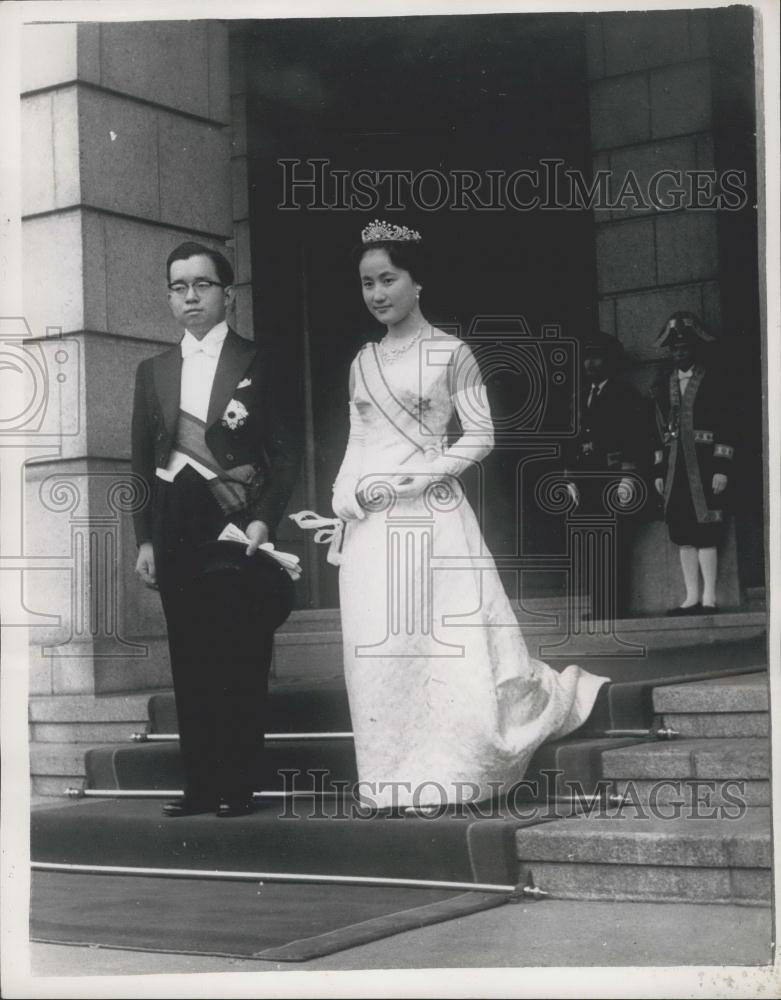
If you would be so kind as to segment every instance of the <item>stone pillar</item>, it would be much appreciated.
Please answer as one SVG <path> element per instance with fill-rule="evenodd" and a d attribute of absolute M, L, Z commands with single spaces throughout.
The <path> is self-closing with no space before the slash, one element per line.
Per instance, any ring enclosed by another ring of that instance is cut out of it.
<path fill-rule="evenodd" d="M 650 178 L 660 170 L 696 171 L 714 169 L 714 85 L 707 10 L 672 10 L 655 12 L 609 13 L 588 19 L 587 50 L 594 171 L 609 171 L 611 202 L 621 193 L 630 174 L 636 178 L 640 191 L 646 192 Z M 629 195 L 624 207 L 595 209 L 600 328 L 619 338 L 633 364 L 631 376 L 642 390 L 649 387 L 661 357 L 651 345 L 667 317 L 678 308 L 695 311 L 716 332 L 721 328 L 721 290 L 719 284 L 719 238 L 717 212 L 681 208 L 667 210 L 638 206 Z M 677 557 L 661 521 L 641 527 L 633 567 L 632 603 L 637 614 L 657 612 L 670 607 L 684 591 Z M 733 606 L 740 602 L 733 530 L 729 531 L 721 557 L 719 604 Z M 671 181 L 661 184 L 659 193 L 670 198 Z"/>
<path fill-rule="evenodd" d="M 231 106 L 227 28 L 219 23 L 184 22 L 30 25 L 23 28 L 22 105 L 24 308 L 30 346 L 57 343 L 74 396 L 48 419 L 60 419 L 57 446 L 27 462 L 24 555 L 36 559 L 37 570 L 24 573 L 24 604 L 30 614 L 51 616 L 32 629 L 30 692 L 36 694 L 120 692 L 169 684 L 163 619 L 157 595 L 140 587 L 133 573 L 136 555 L 129 510 L 136 501 L 129 478 L 130 425 L 135 368 L 142 359 L 161 351 L 180 337 L 166 304 L 164 262 L 170 250 L 183 240 L 194 239 L 234 255 L 234 218 L 243 219 L 240 190 L 232 187 Z M 251 335 L 247 229 L 240 221 L 235 231 L 240 287 L 237 321 L 241 334 Z M 236 185 L 246 184 L 246 174 L 233 170 Z M 59 405 L 50 393 L 49 410 Z"/>
<path fill-rule="evenodd" d="M 243 335 L 252 338 L 253 324 L 252 279 L 249 206 L 249 167 L 247 121 L 246 38 L 236 33 L 230 35 L 229 43 L 231 122 L 232 126 L 231 145 L 231 171 L 232 211 L 236 275 L 236 329 Z"/>

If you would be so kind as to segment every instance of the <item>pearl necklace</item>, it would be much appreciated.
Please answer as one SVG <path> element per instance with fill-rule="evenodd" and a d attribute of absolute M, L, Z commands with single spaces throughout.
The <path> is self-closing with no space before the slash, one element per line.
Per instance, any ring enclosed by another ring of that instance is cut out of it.
<path fill-rule="evenodd" d="M 412 346 L 419 341 L 423 332 L 425 325 L 424 323 L 417 331 L 413 337 L 400 346 L 396 347 L 385 347 L 388 337 L 387 333 L 379 343 L 379 347 L 382 360 L 386 363 L 391 363 L 395 361 L 411 349 Z"/>

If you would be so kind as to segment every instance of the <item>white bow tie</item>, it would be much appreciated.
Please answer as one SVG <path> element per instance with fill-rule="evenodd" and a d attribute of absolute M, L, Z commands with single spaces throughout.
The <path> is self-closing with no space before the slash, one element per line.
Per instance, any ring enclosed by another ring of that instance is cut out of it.
<path fill-rule="evenodd" d="M 212 358 L 218 358 L 222 347 L 222 341 L 208 340 L 199 341 L 193 337 L 185 337 L 181 343 L 182 358 L 186 359 L 200 353 L 202 353 Z"/>

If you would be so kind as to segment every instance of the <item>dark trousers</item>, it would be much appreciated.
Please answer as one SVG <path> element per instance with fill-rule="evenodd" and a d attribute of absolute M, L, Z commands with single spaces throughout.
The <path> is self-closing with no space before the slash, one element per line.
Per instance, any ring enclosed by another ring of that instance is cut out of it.
<path fill-rule="evenodd" d="M 156 481 L 156 524 L 153 541 L 159 587 L 168 628 L 169 648 L 185 777 L 185 794 L 195 798 L 231 800 L 246 797 L 257 787 L 263 743 L 268 682 L 274 629 L 265 619 L 257 598 L 244 575 L 236 572 L 199 573 L 197 559 L 198 544 L 216 539 L 227 521 L 202 477 L 187 465 L 172 484 Z"/>

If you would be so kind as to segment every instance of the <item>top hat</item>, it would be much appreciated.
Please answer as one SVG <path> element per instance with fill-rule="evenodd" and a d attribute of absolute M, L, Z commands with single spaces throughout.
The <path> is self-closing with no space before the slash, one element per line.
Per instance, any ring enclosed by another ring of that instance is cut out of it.
<path fill-rule="evenodd" d="M 226 540 L 211 540 L 198 545 L 193 554 L 193 572 L 196 579 L 207 580 L 213 585 L 218 578 L 218 574 L 227 574 L 235 578 L 240 573 L 242 585 L 247 587 L 255 602 L 262 611 L 265 621 L 275 630 L 289 617 L 295 598 L 295 592 L 292 579 L 282 565 L 261 548 L 248 557 L 245 543 Z"/>
<path fill-rule="evenodd" d="M 689 311 L 677 311 L 667 320 L 654 343 L 657 348 L 669 348 L 681 344 L 711 343 L 715 338 L 710 335 L 697 315 Z"/>

